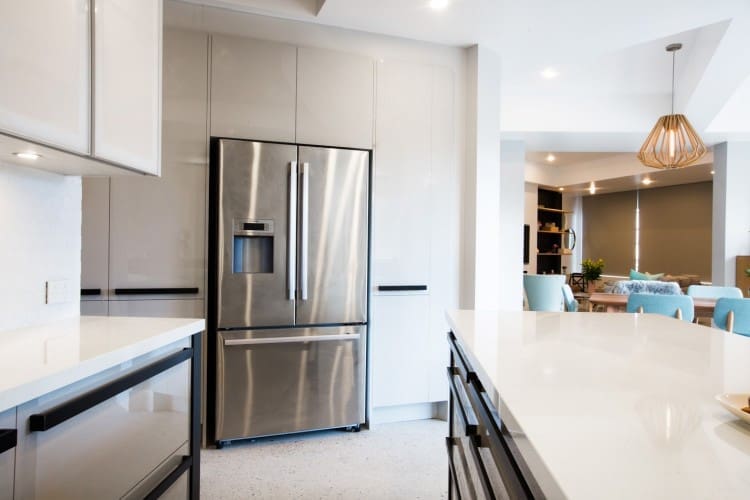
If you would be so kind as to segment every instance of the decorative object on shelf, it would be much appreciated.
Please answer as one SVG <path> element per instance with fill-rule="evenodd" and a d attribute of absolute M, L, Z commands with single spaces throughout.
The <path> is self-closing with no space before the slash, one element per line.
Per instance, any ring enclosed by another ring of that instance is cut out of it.
<path fill-rule="evenodd" d="M 559 245 L 555 244 L 553 244 L 552 247 L 552 253 L 558 253 L 559 249 Z"/>
<path fill-rule="evenodd" d="M 603 259 L 599 258 L 599 259 L 595 261 L 591 259 L 584 259 L 581 265 L 582 269 L 582 273 L 586 281 L 595 281 L 601 276 L 605 263 Z"/>
<path fill-rule="evenodd" d="M 582 273 L 571 273 L 568 282 L 569 286 L 570 285 L 574 292 L 587 292 L 587 283 L 585 278 Z"/>
<path fill-rule="evenodd" d="M 694 164 L 706 154 L 707 148 L 686 117 L 681 114 L 674 114 L 674 92 L 675 52 L 682 48 L 682 43 L 673 43 L 666 47 L 667 52 L 672 52 L 672 101 L 671 114 L 660 117 L 638 153 L 637 158 L 646 166 L 663 169 L 669 169 L 685 167 Z"/>

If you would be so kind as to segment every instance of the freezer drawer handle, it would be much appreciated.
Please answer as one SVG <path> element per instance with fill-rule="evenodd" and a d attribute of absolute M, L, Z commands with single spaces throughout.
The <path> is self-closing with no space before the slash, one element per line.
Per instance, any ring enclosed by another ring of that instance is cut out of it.
<path fill-rule="evenodd" d="M 226 346 L 255 345 L 262 344 L 296 343 L 305 342 L 315 342 L 341 340 L 360 340 L 360 334 L 336 334 L 330 335 L 308 336 L 280 337 L 245 339 L 225 339 L 224 344 Z"/>
<path fill-rule="evenodd" d="M 199 287 L 164 288 L 116 288 L 114 291 L 115 295 L 157 295 L 168 294 L 172 295 L 179 294 L 195 294 L 199 293 Z"/>
<path fill-rule="evenodd" d="M 17 443 L 17 429 L 0 429 L 0 454 L 10 450 L 16 447 Z"/>
<path fill-rule="evenodd" d="M 192 465 L 192 457 L 188 456 L 183 456 L 179 465 L 147 495 L 144 498 L 144 500 L 155 500 L 161 497 Z"/>
<path fill-rule="evenodd" d="M 158 361 L 110 382 L 39 414 L 34 414 L 29 417 L 29 428 L 31 432 L 46 431 L 86 411 L 111 398 L 165 371 L 191 358 L 193 354 L 193 348 L 185 348 Z"/>

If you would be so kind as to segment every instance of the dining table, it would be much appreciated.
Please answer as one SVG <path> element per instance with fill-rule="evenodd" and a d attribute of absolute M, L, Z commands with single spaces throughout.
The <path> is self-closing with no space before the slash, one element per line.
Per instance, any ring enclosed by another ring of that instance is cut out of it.
<path fill-rule="evenodd" d="M 605 293 L 591 293 L 588 299 L 588 308 L 589 312 L 593 311 L 596 305 L 600 305 L 606 307 L 606 312 L 620 312 L 625 311 L 628 299 L 628 294 L 621 294 Z M 693 298 L 695 313 L 695 317 L 712 317 L 717 299 L 713 298 Z"/>

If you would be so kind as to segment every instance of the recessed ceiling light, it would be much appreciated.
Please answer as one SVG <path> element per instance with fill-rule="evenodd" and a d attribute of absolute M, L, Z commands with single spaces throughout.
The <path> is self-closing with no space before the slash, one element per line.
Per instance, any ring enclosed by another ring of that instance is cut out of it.
<path fill-rule="evenodd" d="M 564 191 L 564 187 L 559 187 L 559 191 Z"/>
<path fill-rule="evenodd" d="M 20 158 L 30 160 L 36 160 L 42 157 L 38 154 L 33 152 L 15 152 L 12 154 Z"/>
<path fill-rule="evenodd" d="M 715 173 L 714 169 L 713 171 L 712 169 L 710 172 L 711 175 L 714 175 Z"/>
<path fill-rule="evenodd" d="M 550 153 L 545 158 L 547 162 L 551 163 L 555 161 L 556 160 L 556 156 L 554 154 Z"/>
<path fill-rule="evenodd" d="M 653 183 L 653 181 L 649 178 L 647 177 L 643 179 L 642 182 L 645 185 L 649 185 Z"/>
<path fill-rule="evenodd" d="M 449 0 L 430 0 L 429 5 L 432 9 L 439 10 L 444 9 L 448 6 L 449 2 Z"/>
<path fill-rule="evenodd" d="M 596 193 L 597 188 L 594 182 L 592 181 L 590 184 L 589 189 L 589 193 L 593 195 Z"/>
<path fill-rule="evenodd" d="M 541 76 L 546 79 L 554 79 L 558 77 L 559 76 L 559 72 L 555 69 L 551 67 L 548 67 L 541 71 Z"/>

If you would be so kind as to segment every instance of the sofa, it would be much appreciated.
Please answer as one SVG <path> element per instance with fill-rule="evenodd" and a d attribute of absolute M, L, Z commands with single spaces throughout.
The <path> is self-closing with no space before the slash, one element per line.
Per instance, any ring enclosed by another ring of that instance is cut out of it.
<path fill-rule="evenodd" d="M 680 295 L 683 293 L 677 282 L 667 282 L 655 280 L 622 280 L 616 282 L 612 289 L 612 293 L 619 294 L 624 294 L 628 295 L 634 293 L 639 293 L 665 295 Z"/>

